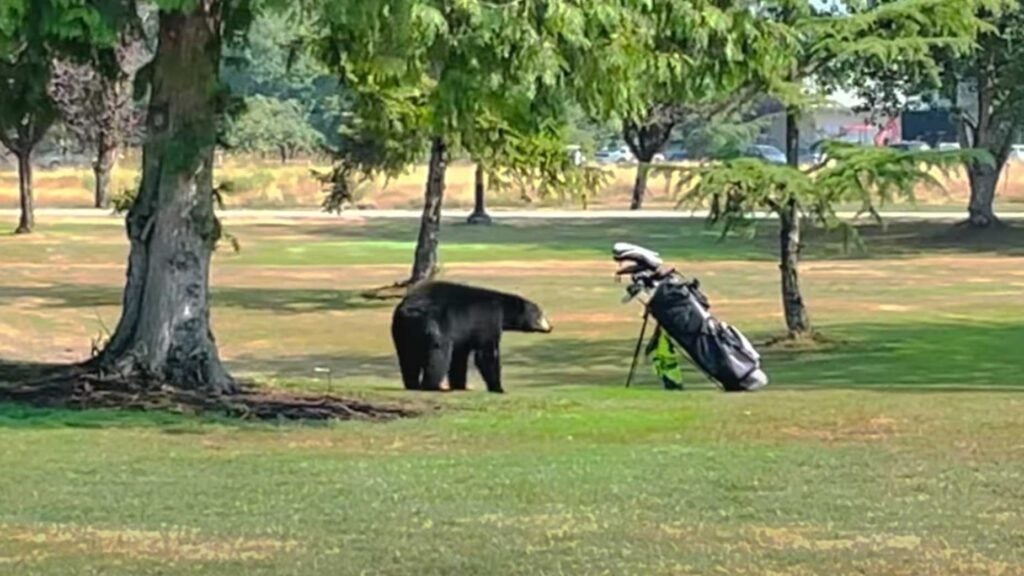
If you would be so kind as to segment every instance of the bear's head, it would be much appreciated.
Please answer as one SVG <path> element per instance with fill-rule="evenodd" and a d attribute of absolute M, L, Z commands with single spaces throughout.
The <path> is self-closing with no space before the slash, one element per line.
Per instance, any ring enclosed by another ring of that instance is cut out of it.
<path fill-rule="evenodd" d="M 505 312 L 503 322 L 503 328 L 507 330 L 530 332 L 550 333 L 554 329 L 538 305 L 528 300 L 517 297 L 511 297 L 505 304 Z"/>

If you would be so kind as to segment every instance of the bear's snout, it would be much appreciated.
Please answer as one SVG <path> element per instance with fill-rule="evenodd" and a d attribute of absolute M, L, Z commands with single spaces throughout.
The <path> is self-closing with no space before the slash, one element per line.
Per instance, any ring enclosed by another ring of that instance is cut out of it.
<path fill-rule="evenodd" d="M 538 324 L 538 328 L 540 332 L 546 333 L 550 333 L 553 331 L 553 327 L 547 317 L 542 317 Z"/>

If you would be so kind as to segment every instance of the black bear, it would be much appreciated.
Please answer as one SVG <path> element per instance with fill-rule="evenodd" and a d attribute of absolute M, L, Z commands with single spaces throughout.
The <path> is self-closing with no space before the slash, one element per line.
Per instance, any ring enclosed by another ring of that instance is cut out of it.
<path fill-rule="evenodd" d="M 450 390 L 466 390 L 468 356 L 474 354 L 476 364 L 490 392 L 501 393 L 500 339 L 503 330 L 548 333 L 553 329 L 537 304 L 515 295 L 448 282 L 428 282 L 413 289 L 395 309 L 392 322 L 392 334 L 406 390 L 440 390 L 441 381 L 447 376 Z"/>

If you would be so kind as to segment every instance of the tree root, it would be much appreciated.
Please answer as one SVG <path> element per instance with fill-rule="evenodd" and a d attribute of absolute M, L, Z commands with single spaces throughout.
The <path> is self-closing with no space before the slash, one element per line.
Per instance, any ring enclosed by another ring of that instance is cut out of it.
<path fill-rule="evenodd" d="M 989 219 L 985 219 L 982 221 L 978 221 L 970 217 L 957 222 L 954 226 L 957 228 L 962 228 L 979 231 L 984 230 L 997 229 L 1007 227 L 1007 225 L 1000 219 L 994 215 Z"/>
<path fill-rule="evenodd" d="M 772 338 L 765 342 L 762 346 L 766 350 L 789 350 L 793 351 L 810 350 L 819 350 L 831 348 L 843 344 L 843 342 L 826 336 L 818 332 L 812 332 L 808 334 L 797 335 L 791 333 Z"/>
<path fill-rule="evenodd" d="M 411 281 L 407 280 L 389 285 L 367 290 L 361 293 L 360 296 L 369 300 L 398 300 L 406 296 L 411 285 Z"/>
<path fill-rule="evenodd" d="M 357 420 L 384 421 L 416 416 L 418 412 L 404 407 L 376 405 L 361 401 L 329 395 L 308 395 L 262 390 L 250 385 L 240 385 L 238 394 L 218 395 L 199 390 L 182 389 L 144 377 L 100 374 L 85 364 L 48 372 L 35 380 L 8 387 L 0 387 L 0 402 L 14 402 L 39 407 L 77 409 L 115 409 L 145 411 L 161 411 L 185 414 L 217 414 L 245 420 L 291 420 Z"/>

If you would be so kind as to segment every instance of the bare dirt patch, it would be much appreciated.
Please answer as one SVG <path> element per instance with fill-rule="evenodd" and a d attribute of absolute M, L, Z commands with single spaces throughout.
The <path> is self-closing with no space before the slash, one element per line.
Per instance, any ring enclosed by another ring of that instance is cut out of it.
<path fill-rule="evenodd" d="M 819 427 L 811 428 L 799 426 L 792 426 L 783 428 L 779 431 L 785 436 L 796 439 L 812 439 L 827 443 L 858 442 L 873 442 L 884 441 L 897 434 L 897 422 L 885 416 L 877 416 L 865 421 L 853 423 L 840 423 L 834 427 L 823 428 Z"/>
<path fill-rule="evenodd" d="M 132 559 L 197 562 L 224 561 L 261 561 L 280 554 L 293 552 L 299 549 L 298 541 L 263 538 L 243 538 L 229 539 L 204 537 L 196 530 L 178 528 L 168 532 L 141 530 L 116 530 L 69 524 L 52 524 L 31 526 L 4 524 L 0 526 L 0 541 L 14 542 L 30 548 L 32 552 L 16 559 L 24 562 L 42 558 L 52 554 L 97 554 Z"/>

